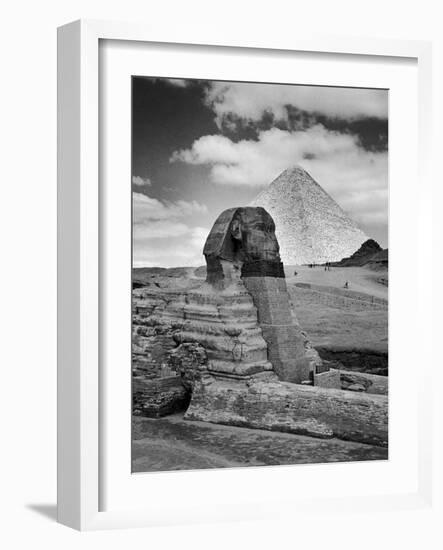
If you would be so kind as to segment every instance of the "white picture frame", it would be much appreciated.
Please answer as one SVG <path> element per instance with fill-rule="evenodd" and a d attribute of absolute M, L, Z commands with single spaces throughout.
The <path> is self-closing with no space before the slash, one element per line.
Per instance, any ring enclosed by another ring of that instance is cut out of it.
<path fill-rule="evenodd" d="M 431 48 L 428 42 L 399 41 L 317 36 L 298 33 L 296 37 L 268 38 L 251 36 L 225 41 L 223 35 L 206 37 L 203 30 L 199 36 L 188 37 L 185 29 L 167 36 L 148 26 L 129 23 L 94 21 L 78 21 L 61 27 L 58 34 L 58 298 L 58 519 L 60 523 L 82 530 L 174 524 L 201 521 L 259 518 L 265 516 L 288 517 L 301 507 L 308 513 L 332 504 L 320 496 L 300 501 L 281 490 L 280 500 L 273 495 L 271 512 L 265 510 L 266 494 L 260 502 L 252 501 L 242 508 L 215 502 L 192 506 L 180 516 L 173 512 L 168 514 L 166 508 L 121 506 L 112 510 L 102 510 L 100 491 L 103 444 L 101 427 L 103 411 L 99 400 L 103 396 L 100 384 L 102 368 L 99 346 L 101 329 L 100 304 L 102 293 L 100 286 L 101 255 L 99 214 L 102 208 L 99 190 L 99 111 L 99 45 L 101 40 L 187 45 L 192 44 L 202 49 L 213 47 L 231 48 L 233 53 L 247 49 L 269 51 L 284 58 L 285 52 L 331 53 L 335 55 L 388 57 L 394 60 L 413 59 L 417 64 L 418 78 L 418 192 L 420 196 L 420 239 L 430 236 L 430 203 L 426 200 L 431 184 L 429 161 L 431 116 L 430 104 Z M 420 382 L 417 386 L 418 412 L 418 475 L 414 490 L 393 492 L 385 495 L 368 495 L 338 496 L 333 505 L 337 509 L 379 510 L 385 507 L 421 507 L 430 505 L 432 484 L 431 471 L 431 436 L 429 419 L 431 407 L 424 380 L 429 384 L 431 357 L 424 358 Z M 430 299 L 423 272 L 419 272 L 416 298 L 422 318 L 431 319 L 426 304 Z M 193 485 L 197 476 L 207 484 L 217 473 L 207 471 L 179 474 L 192 477 Z M 151 474 L 149 482 L 157 485 L 166 480 L 165 474 Z"/>

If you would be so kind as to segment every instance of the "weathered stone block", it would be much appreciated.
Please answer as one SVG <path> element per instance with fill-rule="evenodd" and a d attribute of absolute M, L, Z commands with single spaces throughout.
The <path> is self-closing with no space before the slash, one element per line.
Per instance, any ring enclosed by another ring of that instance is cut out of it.
<path fill-rule="evenodd" d="M 223 424 L 302 434 L 318 437 L 334 437 L 382 446 L 388 446 L 388 400 L 385 396 L 293 384 L 284 382 L 260 381 L 244 382 L 215 380 L 205 376 L 195 387 L 189 408 L 185 414 L 185 419 L 200 420 Z"/>
<path fill-rule="evenodd" d="M 203 372 L 207 370 L 208 359 L 206 351 L 201 345 L 194 343 L 184 343 L 171 352 L 168 360 L 168 364 L 171 370 L 175 371 L 176 375 L 180 376 L 183 386 L 190 391 L 191 391 L 196 381 L 200 380 Z"/>
<path fill-rule="evenodd" d="M 298 383 L 308 379 L 314 363 L 320 361 L 319 357 L 314 358 L 305 347 L 306 337 L 290 310 L 290 299 L 287 289 L 285 278 L 261 277 L 246 277 L 244 281 L 245 286 L 250 293 L 258 312 L 258 322 L 268 346 L 268 356 L 279 378 L 283 380 Z"/>
<path fill-rule="evenodd" d="M 148 380 L 141 377 L 133 377 L 133 389 L 132 394 L 134 415 L 150 417 L 159 417 L 176 412 L 186 410 L 190 399 L 190 393 L 183 385 L 180 376 L 170 376 L 153 380 Z"/>
<path fill-rule="evenodd" d="M 328 371 L 316 373 L 314 369 L 313 378 L 313 385 L 318 387 L 329 388 L 341 389 L 340 371 L 335 369 L 331 369 Z"/>
<path fill-rule="evenodd" d="M 349 371 L 340 371 L 341 387 L 343 389 L 356 391 L 355 385 L 363 388 L 363 390 L 356 389 L 358 391 L 364 391 L 371 394 L 388 395 L 388 378 L 389 377 L 365 373 L 356 373 Z"/>

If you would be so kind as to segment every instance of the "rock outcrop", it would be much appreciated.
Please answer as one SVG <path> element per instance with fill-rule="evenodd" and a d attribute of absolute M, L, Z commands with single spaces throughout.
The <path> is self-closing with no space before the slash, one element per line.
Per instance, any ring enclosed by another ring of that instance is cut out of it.
<path fill-rule="evenodd" d="M 296 265 L 337 261 L 353 253 L 368 238 L 341 208 L 307 172 L 299 166 L 295 166 L 284 171 L 260 194 L 254 200 L 250 205 L 264 207 L 274 220 L 276 228 L 276 234 L 280 247 L 281 260 L 287 265 Z"/>
<path fill-rule="evenodd" d="M 388 270 L 388 259 L 389 255 L 388 253 L 388 249 L 384 249 L 374 254 L 366 263 L 365 266 L 377 271 Z M 387 285 L 388 280 L 386 276 L 385 281 L 381 283 Z"/>
<path fill-rule="evenodd" d="M 375 255 L 382 251 L 382 249 L 376 241 L 372 239 L 367 239 L 361 246 L 358 250 L 357 250 L 350 256 L 342 259 L 338 262 L 333 262 L 332 265 L 338 267 L 359 267 L 363 266 L 369 262 Z"/>

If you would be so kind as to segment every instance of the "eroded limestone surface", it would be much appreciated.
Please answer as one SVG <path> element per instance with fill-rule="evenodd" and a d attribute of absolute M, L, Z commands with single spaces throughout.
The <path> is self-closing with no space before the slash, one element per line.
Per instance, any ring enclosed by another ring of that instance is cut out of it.
<path fill-rule="evenodd" d="M 133 418 L 132 472 L 143 472 L 163 470 L 185 470 L 211 468 L 226 468 L 270 465 L 347 462 L 353 461 L 386 460 L 388 456 L 388 448 L 343 440 L 337 438 L 325 439 L 287 433 L 230 426 L 205 422 L 184 420 L 182 414 L 175 414 L 159 419 Z"/>

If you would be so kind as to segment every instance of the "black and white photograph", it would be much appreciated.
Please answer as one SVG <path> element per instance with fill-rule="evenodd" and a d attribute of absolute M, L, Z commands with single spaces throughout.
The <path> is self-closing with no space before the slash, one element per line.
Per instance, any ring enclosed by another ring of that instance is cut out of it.
<path fill-rule="evenodd" d="M 388 459 L 388 90 L 259 83 L 192 80 L 132 76 L 132 410 L 133 418 L 132 471 L 139 472 L 312 463 L 382 460 Z"/>
<path fill-rule="evenodd" d="M 350 0 L 261 4 L 251 0 L 138 2 L 24 0 L 6 5 L 2 35 L 4 70 L 2 125 L 5 134 L 2 215 L 4 243 L 3 294 L 3 460 L 1 549 L 151 548 L 155 550 L 271 550 L 299 545 L 308 550 L 443 549 L 442 402 L 443 370 L 440 366 L 443 254 L 443 164 L 439 158 L 443 136 L 443 42 L 437 2 L 401 6 L 377 0 L 365 6 Z"/>

